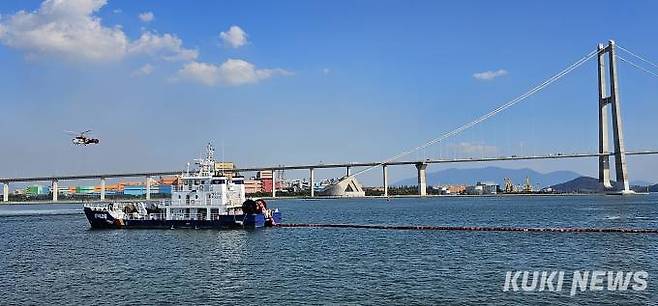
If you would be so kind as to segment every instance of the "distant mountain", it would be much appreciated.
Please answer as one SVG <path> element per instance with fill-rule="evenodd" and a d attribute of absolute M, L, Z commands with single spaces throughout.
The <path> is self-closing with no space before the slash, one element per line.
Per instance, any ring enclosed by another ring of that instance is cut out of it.
<path fill-rule="evenodd" d="M 534 187 L 538 184 L 542 187 L 561 183 L 579 177 L 580 174 L 570 171 L 558 171 L 547 173 L 541 173 L 528 168 L 518 169 L 511 169 L 496 167 L 492 167 L 460 169 L 456 168 L 452 168 L 430 173 L 427 174 L 427 181 L 429 185 L 449 184 L 474 184 L 478 181 L 485 182 L 494 182 L 504 186 L 504 178 L 507 177 L 511 178 L 514 184 L 523 184 L 526 177 L 529 177 Z M 417 185 L 417 177 L 413 177 L 396 182 L 394 185 L 398 186 L 409 185 Z"/>
<path fill-rule="evenodd" d="M 553 190 L 559 193 L 597 193 L 604 192 L 604 188 L 597 178 L 582 176 L 572 180 L 562 183 L 551 186 Z"/>
<path fill-rule="evenodd" d="M 601 193 L 606 191 L 599 182 L 598 178 L 595 178 L 582 176 L 572 180 L 551 186 L 557 193 Z M 658 192 L 658 184 L 650 186 L 646 185 L 636 184 L 636 182 L 629 187 L 638 192 L 644 192 L 649 191 L 654 192 Z M 620 190 L 624 188 L 620 185 L 613 181 L 612 180 L 613 190 Z"/>
<path fill-rule="evenodd" d="M 630 183 L 631 185 L 640 186 L 649 186 L 654 184 L 646 181 L 638 180 L 636 181 L 631 181 Z"/>

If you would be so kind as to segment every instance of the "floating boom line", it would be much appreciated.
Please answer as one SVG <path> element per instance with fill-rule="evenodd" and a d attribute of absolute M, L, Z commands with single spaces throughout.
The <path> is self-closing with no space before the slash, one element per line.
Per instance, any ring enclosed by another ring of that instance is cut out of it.
<path fill-rule="evenodd" d="M 520 227 L 498 226 L 437 226 L 415 225 L 384 225 L 362 224 L 292 224 L 277 224 L 276 227 L 283 228 L 328 228 L 359 229 L 400 230 L 410 231 L 408 230 L 431 231 L 464 231 L 487 232 L 537 232 L 560 233 L 624 233 L 647 234 L 658 234 L 658 228 L 581 228 L 571 227 L 561 228 L 539 227 Z"/>
<path fill-rule="evenodd" d="M 503 111 L 521 102 L 555 82 L 574 70 L 598 54 L 598 50 L 593 50 L 577 61 L 538 85 L 532 88 L 521 95 L 509 101 L 488 113 L 481 116 L 476 119 L 461 126 L 451 131 L 445 133 L 429 141 L 424 144 L 407 151 L 405 151 L 390 158 L 374 166 L 369 167 L 354 174 L 353 176 L 357 176 L 359 175 L 413 153 L 426 148 L 432 145 L 442 141 L 448 138 L 459 134 L 464 131 L 481 123 Z"/>

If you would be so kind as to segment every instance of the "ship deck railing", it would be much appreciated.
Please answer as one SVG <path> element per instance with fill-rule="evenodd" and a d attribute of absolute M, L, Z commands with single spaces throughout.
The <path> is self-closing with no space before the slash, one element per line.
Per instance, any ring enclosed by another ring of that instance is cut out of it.
<path fill-rule="evenodd" d="M 165 213 L 150 213 L 146 215 L 130 214 L 125 214 L 124 219 L 128 220 L 207 220 L 205 214 L 184 214 L 186 213 L 171 214 L 169 219 L 167 217 Z M 221 216 L 226 216 L 226 214 L 210 214 L 210 220 L 220 220 Z M 237 221 L 242 221 L 241 214 L 235 214 L 234 217 Z"/>
<path fill-rule="evenodd" d="M 111 203 L 114 207 L 124 207 L 128 205 L 133 204 L 133 205 L 142 203 L 143 204 L 148 204 L 157 203 L 162 206 L 165 206 L 171 200 L 158 199 L 160 200 L 139 200 L 123 202 L 91 202 L 83 203 L 83 207 L 96 208 L 103 208 L 107 209 Z"/>

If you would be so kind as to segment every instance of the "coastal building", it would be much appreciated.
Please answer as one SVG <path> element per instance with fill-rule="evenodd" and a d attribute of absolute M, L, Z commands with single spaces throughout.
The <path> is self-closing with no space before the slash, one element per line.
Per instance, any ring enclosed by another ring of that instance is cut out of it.
<path fill-rule="evenodd" d="M 462 194 L 466 192 L 466 186 L 464 185 L 441 185 L 434 188 L 437 189 L 441 195 L 455 195 Z"/>
<path fill-rule="evenodd" d="M 106 193 L 109 192 L 113 192 L 118 194 L 123 192 L 126 185 L 126 183 L 122 182 L 119 183 L 106 185 L 105 190 L 106 188 Z M 97 186 L 98 191 L 100 192 L 101 186 Z"/>
<path fill-rule="evenodd" d="M 263 192 L 263 185 L 261 180 L 251 179 L 249 180 L 244 180 L 245 189 L 245 193 L 247 194 L 251 194 Z"/>
<path fill-rule="evenodd" d="M 318 190 L 318 195 L 325 196 L 348 197 L 365 197 L 365 192 L 362 185 L 360 184 L 354 176 L 346 176 L 339 180 L 333 181 L 329 184 L 325 186 L 319 191 Z"/>
<path fill-rule="evenodd" d="M 179 185 L 179 184 L 181 181 L 180 177 L 176 176 L 172 177 L 162 177 L 158 180 L 156 182 L 157 184 L 162 185 Z"/>
<path fill-rule="evenodd" d="M 46 195 L 50 193 L 50 187 L 46 186 L 38 185 L 30 185 L 25 188 L 25 194 L 29 196 L 33 196 Z"/>
<path fill-rule="evenodd" d="M 147 195 L 146 194 L 147 189 L 145 185 L 126 185 L 123 189 L 123 195 L 139 196 Z M 160 185 L 154 184 L 150 186 L 150 194 L 172 194 L 172 185 Z"/>
<path fill-rule="evenodd" d="M 78 194 L 92 194 L 96 192 L 96 186 L 77 186 L 75 189 L 75 193 Z"/>
<path fill-rule="evenodd" d="M 288 188 L 293 192 L 299 192 L 303 190 L 308 190 L 310 185 L 308 180 L 305 178 L 303 179 L 294 179 L 289 182 L 289 186 Z"/>
<path fill-rule="evenodd" d="M 220 162 L 216 162 L 214 163 L 216 172 L 221 173 L 230 179 L 231 178 L 232 178 L 234 174 L 233 170 L 236 169 L 236 165 L 232 162 L 229 162 L 224 161 Z"/>
<path fill-rule="evenodd" d="M 273 172 L 270 170 L 265 170 L 261 171 L 258 171 L 256 175 L 256 179 L 261 181 L 262 185 L 262 188 L 263 192 L 272 192 L 273 184 Z"/>
<path fill-rule="evenodd" d="M 125 186 L 123 192 L 124 195 L 138 196 L 142 196 L 146 194 L 146 186 L 142 185 L 132 185 L 130 186 Z M 151 186 L 152 190 L 155 194 L 154 190 L 157 190 L 157 186 Z"/>
<path fill-rule="evenodd" d="M 489 182 L 477 182 L 477 184 L 473 186 L 467 186 L 465 189 L 465 193 L 469 195 L 493 195 L 497 194 L 499 189 L 500 189 L 498 184 L 493 183 Z"/>
<path fill-rule="evenodd" d="M 71 191 L 71 187 L 65 186 L 59 186 L 58 189 L 58 194 L 63 195 L 69 195 L 71 194 L 70 189 Z"/>

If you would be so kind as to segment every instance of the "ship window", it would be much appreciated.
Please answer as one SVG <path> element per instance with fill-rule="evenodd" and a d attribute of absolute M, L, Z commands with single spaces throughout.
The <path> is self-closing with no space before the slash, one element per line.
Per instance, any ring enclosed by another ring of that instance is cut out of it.
<path fill-rule="evenodd" d="M 201 182 L 202 185 L 205 185 L 206 183 L 205 179 L 204 181 L 203 179 Z"/>
<path fill-rule="evenodd" d="M 197 195 L 195 195 L 195 199 L 198 199 L 200 197 Z"/>
<path fill-rule="evenodd" d="M 233 181 L 231 182 L 237 185 L 240 185 L 244 183 L 244 181 L 240 180 L 235 180 L 237 181 Z"/>
<path fill-rule="evenodd" d="M 216 180 L 212 180 L 212 184 L 225 184 L 226 182 L 225 180 L 221 179 L 214 179 Z"/>
<path fill-rule="evenodd" d="M 199 180 L 194 180 L 194 185 L 199 185 Z"/>

